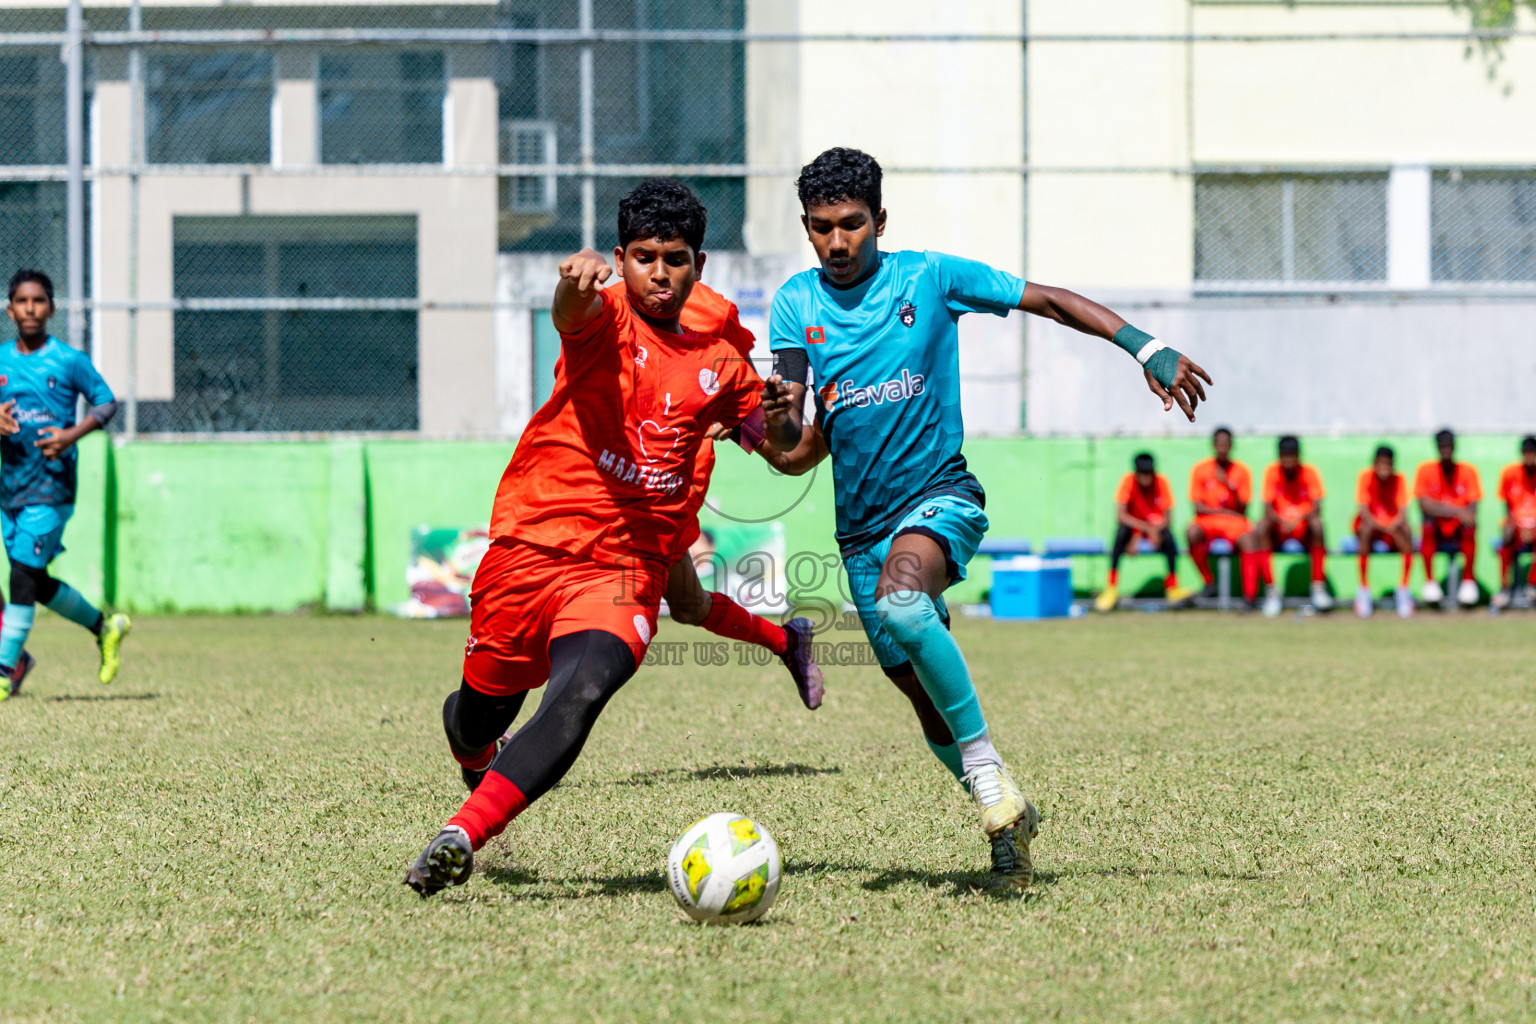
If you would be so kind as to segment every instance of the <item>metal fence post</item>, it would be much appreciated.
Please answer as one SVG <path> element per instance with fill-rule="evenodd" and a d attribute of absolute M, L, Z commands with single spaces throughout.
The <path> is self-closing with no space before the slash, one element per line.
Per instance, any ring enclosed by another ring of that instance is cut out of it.
<path fill-rule="evenodd" d="M 124 434 L 129 439 L 136 437 L 138 425 L 138 336 L 140 197 L 140 167 L 144 160 L 143 75 L 141 47 L 136 44 L 130 49 L 128 66 L 130 98 L 129 151 L 130 170 L 129 187 L 127 276 L 128 280 L 128 300 L 126 340 L 127 368 Z M 138 33 L 142 28 L 142 10 L 140 0 L 132 0 L 129 9 L 128 30 Z"/>
<path fill-rule="evenodd" d="M 587 248 L 595 248 L 595 182 L 592 174 L 595 154 L 594 137 L 594 57 L 590 34 L 594 31 L 593 0 L 581 0 L 580 13 L 580 25 L 582 32 L 588 34 L 580 49 L 579 79 L 580 99 L 580 158 L 583 175 L 581 182 L 581 223 L 582 245 Z"/>
<path fill-rule="evenodd" d="M 83 9 L 82 0 L 69 0 L 66 16 L 66 31 L 63 56 L 66 68 L 66 147 L 67 181 L 66 190 L 68 321 L 69 345 L 83 351 L 85 340 L 84 123 L 84 98 Z"/>

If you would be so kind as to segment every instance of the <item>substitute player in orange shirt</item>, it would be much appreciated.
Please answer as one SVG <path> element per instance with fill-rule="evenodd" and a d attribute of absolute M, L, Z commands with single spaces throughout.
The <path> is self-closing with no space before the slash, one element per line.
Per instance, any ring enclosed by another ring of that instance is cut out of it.
<path fill-rule="evenodd" d="M 712 423 L 734 428 L 758 405 L 762 379 L 728 342 L 682 328 L 678 318 L 704 264 L 705 209 L 680 182 L 654 179 L 637 187 L 619 203 L 617 262 L 625 289 L 602 289 L 612 271 L 599 253 L 585 249 L 562 262 L 551 314 L 563 344 L 554 391 L 525 429 L 498 488 L 491 523 L 492 544 L 475 575 L 462 684 L 443 706 L 450 749 L 463 768 L 486 773 L 466 802 L 409 868 L 404 882 L 425 896 L 469 880 L 474 852 L 562 778 L 575 761 L 604 706 L 635 672 L 655 631 L 659 605 L 688 515 L 698 449 Z M 497 739 L 516 717 L 528 691 L 547 682 L 549 687 L 536 713 L 498 750 Z"/>
<path fill-rule="evenodd" d="M 1414 497 L 1418 500 L 1422 516 L 1421 554 L 1427 579 L 1420 595 L 1426 603 L 1439 603 L 1446 598 L 1434 571 L 1434 557 L 1442 542 L 1458 543 L 1463 559 L 1463 575 L 1456 597 L 1461 606 L 1471 607 L 1478 602 L 1479 592 L 1474 573 L 1476 551 L 1478 503 L 1483 496 L 1479 473 L 1474 465 L 1455 461 L 1455 435 L 1447 428 L 1434 436 L 1440 460 L 1421 463 L 1415 474 Z"/>
<path fill-rule="evenodd" d="M 1500 476 L 1499 497 L 1506 503 L 1507 515 L 1503 528 L 1501 559 L 1500 593 L 1494 597 L 1494 606 L 1502 608 L 1513 603 L 1515 580 L 1512 571 L 1520 552 L 1536 550 L 1536 436 L 1526 436 L 1521 443 L 1521 460 L 1504 468 Z M 1536 590 L 1536 557 L 1533 557 L 1526 583 L 1526 599 Z"/>
<path fill-rule="evenodd" d="M 1321 503 L 1326 491 L 1315 469 L 1301 463 L 1299 441 L 1294 435 L 1285 435 L 1278 440 L 1278 461 L 1266 469 L 1262 483 L 1263 517 L 1249 536 L 1248 547 L 1241 558 L 1244 594 L 1250 605 L 1254 602 L 1258 580 L 1261 576 L 1267 588 L 1262 610 L 1267 617 L 1276 617 L 1282 609 L 1282 594 L 1273 581 L 1272 552 L 1288 540 L 1297 540 L 1305 545 L 1311 556 L 1311 601 L 1318 610 L 1329 610 L 1334 605 L 1326 583 L 1324 569 L 1326 550 L 1321 517 Z"/>
<path fill-rule="evenodd" d="M 1380 540 L 1403 556 L 1400 585 L 1395 589 L 1395 605 L 1398 615 L 1405 618 L 1412 615 L 1414 604 L 1408 583 L 1413 561 L 1413 547 L 1407 519 L 1409 500 L 1406 479 L 1395 471 L 1395 453 L 1390 446 L 1379 446 L 1376 451 L 1372 468 L 1362 471 L 1357 479 L 1356 500 L 1359 508 L 1353 525 L 1359 545 L 1359 563 L 1360 581 L 1355 600 L 1355 612 L 1361 617 L 1369 617 L 1374 610 L 1374 599 L 1369 586 L 1369 562 L 1374 542 Z"/>
<path fill-rule="evenodd" d="M 716 423 L 708 432 L 710 438 L 700 445 L 695 462 L 687 510 L 688 522 L 677 541 L 678 556 L 669 572 L 665 595 L 671 619 L 679 624 L 694 625 L 726 638 L 754 643 L 776 653 L 789 669 L 802 702 L 812 711 L 820 706 L 824 691 L 823 675 L 812 654 L 812 630 L 810 620 L 798 617 L 781 626 L 740 606 L 724 593 L 704 591 L 693 557 L 688 553 L 701 533 L 697 515 L 706 497 L 715 459 L 713 441 L 733 437 L 745 450 L 757 452 L 781 470 L 796 457 L 780 453 L 766 442 L 761 408 L 753 410 L 733 432 Z M 699 281 L 692 290 L 679 318 L 682 326 L 699 334 L 719 337 L 729 343 L 743 359 L 749 358 L 756 337 L 740 323 L 737 306 Z M 805 441 L 810 447 L 820 443 L 820 434 L 808 423 L 804 428 Z M 622 281 L 610 288 L 623 289 Z"/>
<path fill-rule="evenodd" d="M 1169 603 L 1180 603 L 1192 596 L 1191 592 L 1179 586 L 1176 569 L 1177 551 L 1172 535 L 1171 514 L 1174 502 L 1171 487 L 1166 477 L 1156 472 L 1153 455 L 1143 452 L 1133 458 L 1133 472 L 1124 475 L 1116 492 L 1117 529 L 1111 553 L 1108 585 L 1096 599 L 1095 608 L 1106 613 L 1114 608 L 1118 600 L 1118 568 L 1120 561 L 1133 544 L 1144 538 L 1167 558 L 1168 573 L 1165 578 L 1165 590 Z"/>
<path fill-rule="evenodd" d="M 1252 489 L 1251 472 L 1245 464 L 1231 459 L 1233 436 L 1229 428 L 1219 426 L 1212 434 L 1213 456 L 1196 464 L 1190 472 L 1190 499 L 1196 514 L 1186 533 L 1190 554 L 1203 578 L 1207 597 L 1215 597 L 1215 577 L 1210 565 L 1210 545 L 1213 540 L 1224 539 L 1241 550 L 1252 527 L 1246 515 Z"/>

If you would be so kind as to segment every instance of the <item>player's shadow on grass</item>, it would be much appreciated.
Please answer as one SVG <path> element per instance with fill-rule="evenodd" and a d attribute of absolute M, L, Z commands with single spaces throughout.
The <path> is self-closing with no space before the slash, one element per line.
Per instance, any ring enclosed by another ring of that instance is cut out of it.
<path fill-rule="evenodd" d="M 158 699 L 160 695 L 156 693 L 117 693 L 113 694 L 100 694 L 86 695 L 66 694 L 45 698 L 49 702 L 95 702 L 118 701 L 144 701 Z"/>
<path fill-rule="evenodd" d="M 696 769 L 669 768 L 636 772 L 625 779 L 612 780 L 610 784 L 624 786 L 647 786 L 684 780 L 705 781 L 720 779 L 757 779 L 781 777 L 797 778 L 841 774 L 841 768 L 814 766 L 798 763 L 783 764 L 719 765 Z"/>
<path fill-rule="evenodd" d="M 515 900 L 548 901 L 582 899 L 598 896 L 622 896 L 640 893 L 657 893 L 669 891 L 669 884 L 663 871 L 657 870 L 627 875 L 599 876 L 581 876 L 561 878 L 545 877 L 525 866 L 491 866 L 480 873 L 484 879 L 499 886 L 532 886 L 535 890 L 516 893 Z M 783 866 L 782 874 L 786 876 L 824 872 L 831 866 L 821 862 L 800 864 L 792 862 Z"/>
<path fill-rule="evenodd" d="M 1043 887 L 1057 884 L 1057 874 L 1045 871 L 1036 871 L 1031 888 L 1023 889 L 1001 884 L 986 870 L 971 871 L 931 872 L 912 869 L 889 869 L 860 884 L 866 891 L 884 892 L 894 888 L 914 884 L 937 890 L 948 890 L 948 894 L 955 897 L 979 895 L 995 899 L 1011 899 L 1029 898 Z"/>
<path fill-rule="evenodd" d="M 668 891 L 668 884 L 663 872 L 657 871 L 604 877 L 584 876 L 561 878 L 545 877 L 528 868 L 519 866 L 489 867 L 481 873 L 485 880 L 500 886 L 534 886 L 536 890 L 517 893 L 513 898 L 518 900 L 547 901 L 581 899 L 597 896 L 619 896 L 641 893 Z"/>

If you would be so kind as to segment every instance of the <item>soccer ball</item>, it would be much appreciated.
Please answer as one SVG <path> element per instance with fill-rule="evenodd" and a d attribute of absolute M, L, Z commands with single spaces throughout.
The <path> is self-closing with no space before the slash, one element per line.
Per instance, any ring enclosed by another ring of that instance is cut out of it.
<path fill-rule="evenodd" d="M 780 878 L 780 860 L 777 844 L 767 830 L 744 816 L 724 812 L 713 814 L 694 824 L 673 846 L 668 857 L 668 874 L 673 894 L 684 911 L 694 920 L 708 924 L 737 924 L 753 921 L 766 914 L 775 900 Z"/>

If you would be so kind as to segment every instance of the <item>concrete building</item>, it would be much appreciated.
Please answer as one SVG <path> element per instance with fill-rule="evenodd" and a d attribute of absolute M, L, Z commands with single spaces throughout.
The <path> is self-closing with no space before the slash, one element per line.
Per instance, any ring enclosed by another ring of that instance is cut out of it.
<path fill-rule="evenodd" d="M 590 0 L 510 0 L 496 5 L 146 5 L 144 27 L 160 32 L 286 29 L 313 35 L 282 45 L 241 36 L 219 45 L 144 47 L 143 170 L 132 204 L 133 108 L 128 49 L 101 35 L 127 26 L 122 5 L 90 5 L 90 284 L 93 354 L 118 390 L 136 380 L 141 432 L 389 430 L 442 437 L 515 435 L 546 391 L 558 344 L 545 315 L 557 259 L 586 240 L 610 246 L 613 201 L 640 176 L 673 164 L 687 171 L 712 210 L 708 281 L 727 292 L 762 335 L 774 288 L 811 262 L 792 188 L 795 168 L 831 144 L 867 148 L 887 166 L 888 247 L 953 251 L 1100 297 L 1204 362 L 1220 381 L 1214 415 L 1242 429 L 1424 430 L 1448 421 L 1471 428 L 1519 429 L 1536 392 L 1536 39 L 1510 40 L 1495 73 L 1454 34 L 1466 26 L 1449 4 L 1184 0 L 997 0 L 948 6 L 909 0 Z M 961 321 L 967 427 L 976 434 L 1184 431 L 1151 402 L 1117 351 L 1021 315 Z M 61 80 L 56 43 L 0 50 L 0 87 L 22 114 L 0 129 L 0 234 L 12 252 L 61 276 Z M 59 32 L 63 11 L 0 2 L 3 32 Z M 327 30 L 397 31 L 409 42 L 359 46 Z M 127 304 L 135 279 L 141 302 L 131 374 Z M 720 30 L 756 33 L 754 42 L 685 35 Z M 483 42 L 474 33 L 567 32 Z M 646 42 L 636 28 L 686 33 Z M 618 36 L 581 39 L 583 25 Z M 878 41 L 886 33 L 939 39 Z"/>

